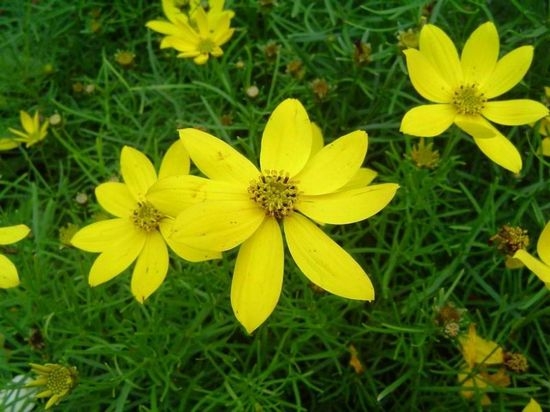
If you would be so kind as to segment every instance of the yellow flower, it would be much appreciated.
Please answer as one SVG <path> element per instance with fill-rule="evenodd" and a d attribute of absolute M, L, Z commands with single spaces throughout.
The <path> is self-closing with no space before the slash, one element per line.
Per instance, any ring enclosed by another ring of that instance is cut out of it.
<path fill-rule="evenodd" d="M 522 411 L 523 412 L 542 412 L 542 409 L 538 403 L 535 399 L 531 398 L 529 402 Z"/>
<path fill-rule="evenodd" d="M 178 57 L 185 58 L 193 58 L 196 64 L 205 64 L 210 56 L 219 57 L 224 53 L 221 48 L 232 36 L 235 30 L 230 28 L 230 21 L 234 14 L 232 10 L 223 10 L 224 0 L 211 0 L 208 12 L 200 5 L 200 1 L 195 0 L 191 2 L 188 14 L 183 13 L 175 4 L 173 0 L 162 0 L 163 11 L 170 22 L 156 20 L 150 21 L 145 25 L 153 30 L 166 35 L 161 42 L 160 48 L 174 48 L 179 52 Z"/>
<path fill-rule="evenodd" d="M 461 395 L 470 400 L 477 393 L 482 395 L 480 402 L 483 406 L 491 403 L 490 398 L 485 394 L 487 386 L 491 383 L 500 386 L 507 386 L 508 380 L 503 370 L 491 375 L 484 371 L 483 367 L 487 365 L 498 365 L 504 363 L 504 357 L 502 349 L 498 344 L 492 341 L 488 341 L 478 336 L 476 332 L 475 325 L 471 323 L 467 335 L 462 335 L 459 340 L 463 357 L 465 363 L 460 373 L 458 373 L 458 381 L 462 384 Z"/>
<path fill-rule="evenodd" d="M 435 104 L 424 105 L 413 108 L 406 113 L 401 122 L 401 131 L 406 134 L 423 137 L 431 137 L 439 135 L 449 128 L 453 123 L 472 137 L 482 152 L 494 162 L 506 169 L 516 173 L 520 172 L 522 165 L 521 156 L 513 144 L 492 125 L 489 121 L 505 125 L 516 125 L 527 124 L 548 115 L 548 109 L 541 103 L 526 99 L 502 101 L 489 101 L 508 91 L 522 79 L 531 64 L 533 53 L 533 46 L 523 46 L 513 50 L 499 60 L 499 38 L 494 23 L 488 22 L 478 27 L 469 37 L 459 58 L 456 48 L 448 36 L 439 28 L 430 24 L 423 26 L 420 35 L 419 50 L 411 48 L 404 50 L 409 74 L 412 84 L 419 94 Z"/>
<path fill-rule="evenodd" d="M 524 249 L 517 250 L 513 256 L 513 258 L 518 259 L 540 279 L 545 283 L 548 288 L 550 288 L 550 222 L 547 223 L 539 237 L 537 244 L 537 252 L 540 260 L 534 257 Z"/>
<path fill-rule="evenodd" d="M 75 367 L 48 363 L 43 365 L 31 363 L 30 365 L 33 372 L 39 376 L 36 379 L 27 383 L 25 387 L 42 387 L 43 391 L 36 395 L 37 398 L 50 397 L 46 404 L 45 410 L 60 403 L 63 399 L 67 397 L 77 384 L 78 373 Z"/>
<path fill-rule="evenodd" d="M 123 182 L 108 182 L 97 186 L 95 193 L 98 201 L 103 208 L 116 218 L 93 223 L 79 230 L 71 239 L 71 243 L 76 247 L 89 252 L 100 253 L 91 268 L 89 276 L 89 285 L 96 286 L 108 281 L 118 275 L 137 260 L 132 276 L 131 292 L 141 304 L 161 285 L 168 271 L 169 258 L 166 243 L 179 256 L 189 261 L 200 261 L 219 257 L 220 253 L 201 250 L 167 238 L 166 234 L 171 232 L 175 216 L 195 200 L 189 194 L 203 179 L 186 175 L 189 170 L 189 157 L 181 142 L 176 142 L 165 154 L 158 177 L 168 181 L 186 177 L 185 183 L 174 194 L 178 200 L 168 204 L 156 199 L 155 193 L 157 174 L 152 164 L 144 154 L 126 145 L 122 150 L 120 163 Z"/>
<path fill-rule="evenodd" d="M 19 285 L 19 279 L 17 269 L 13 263 L 4 255 L 0 253 L 0 288 L 10 288 Z M 25 225 L 22 224 L 0 228 L 0 245 L 7 245 L 12 244 L 26 237 L 30 233 L 30 229 Z"/>
<path fill-rule="evenodd" d="M 374 289 L 369 277 L 357 262 L 311 221 L 327 224 L 346 224 L 360 221 L 377 213 L 390 202 L 398 188 L 398 184 L 382 184 L 350 188 L 344 187 L 356 177 L 366 154 L 368 142 L 367 134 L 362 131 L 352 132 L 323 147 L 311 157 L 313 141 L 311 124 L 304 108 L 298 100 L 286 99 L 275 109 L 266 125 L 262 138 L 259 169 L 228 144 L 207 133 L 194 129 L 180 129 L 180 137 L 197 167 L 210 179 L 204 186 L 204 201 L 185 210 L 176 220 L 172 236 L 179 241 L 207 249 L 224 251 L 240 245 L 231 287 L 231 302 L 236 317 L 250 333 L 260 326 L 274 310 L 282 289 L 284 266 L 284 249 L 280 226 L 282 224 L 287 245 L 296 264 L 312 283 L 334 294 L 351 299 L 374 300 Z"/>
<path fill-rule="evenodd" d="M 35 112 L 34 117 L 31 117 L 30 114 L 24 111 L 20 111 L 20 118 L 23 130 L 19 130 L 11 128 L 8 129 L 15 137 L 0 138 L 0 151 L 14 149 L 24 142 L 27 148 L 43 140 L 47 135 L 47 129 L 50 124 L 46 121 L 41 126 L 38 111 Z"/>

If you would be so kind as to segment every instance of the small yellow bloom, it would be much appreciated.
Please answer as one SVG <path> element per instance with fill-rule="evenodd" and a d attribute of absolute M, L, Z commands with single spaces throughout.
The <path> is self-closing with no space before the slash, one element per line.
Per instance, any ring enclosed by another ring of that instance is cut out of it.
<path fill-rule="evenodd" d="M 185 58 L 193 58 L 196 64 L 205 64 L 210 56 L 219 57 L 224 53 L 220 47 L 232 37 L 235 29 L 230 28 L 230 22 L 235 13 L 230 10 L 223 10 L 224 0 L 210 0 L 208 12 L 203 8 L 200 1 L 196 0 L 191 1 L 187 15 L 178 8 L 173 0 L 162 0 L 163 11 L 169 22 L 158 20 L 148 21 L 146 27 L 165 35 L 160 45 L 161 49 L 166 48 L 174 48 L 179 52 L 178 57 Z"/>
<path fill-rule="evenodd" d="M 370 301 L 374 299 L 374 288 L 363 268 L 315 224 L 347 224 L 367 219 L 382 210 L 395 195 L 398 185 L 390 183 L 347 187 L 358 174 L 367 151 L 368 137 L 364 131 L 355 131 L 337 139 L 314 153 L 313 129 L 306 111 L 298 100 L 288 99 L 277 106 L 269 118 L 262 136 L 259 169 L 231 146 L 210 134 L 194 129 L 183 129 L 179 131 L 181 139 L 197 167 L 210 179 L 203 187 L 205 200 L 179 214 L 171 236 L 181 242 L 212 250 L 225 251 L 240 245 L 234 272 L 231 291 L 231 302 L 235 315 L 249 333 L 259 327 L 273 311 L 281 293 L 284 270 L 284 247 L 281 226 L 291 255 L 298 266 L 311 282 L 329 292 L 345 298 Z"/>
<path fill-rule="evenodd" d="M 0 253 L 0 288 L 10 288 L 19 285 L 19 279 L 17 269 L 13 263 L 4 255 Z M 9 226 L 0 228 L 0 245 L 7 245 L 15 243 L 24 238 L 30 233 L 30 229 L 25 225 L 21 224 L 19 225 Z"/>
<path fill-rule="evenodd" d="M 523 248 L 516 251 L 512 257 L 519 260 L 541 280 L 545 283 L 548 288 L 550 288 L 550 221 L 544 228 L 537 242 L 537 252 L 540 260 L 534 257 Z"/>
<path fill-rule="evenodd" d="M 522 411 L 523 412 L 543 412 L 541 407 L 535 399 L 531 398 L 529 402 Z"/>
<path fill-rule="evenodd" d="M 483 405 L 491 404 L 491 400 L 485 392 L 489 384 L 500 386 L 507 386 L 509 383 L 509 378 L 502 369 L 492 375 L 485 371 L 485 367 L 489 365 L 499 365 L 504 362 L 504 358 L 502 348 L 496 343 L 492 341 L 488 341 L 478 336 L 476 332 L 475 325 L 471 324 L 467 334 L 459 337 L 459 340 L 464 361 L 464 365 L 460 373 L 458 373 L 458 381 L 462 384 L 461 395 L 466 398 L 471 399 L 477 395 L 481 395 L 480 402 Z"/>
<path fill-rule="evenodd" d="M 162 162 L 158 177 L 153 165 L 145 155 L 133 148 L 126 146 L 122 149 L 120 164 L 124 182 L 108 182 L 97 186 L 95 193 L 98 201 L 103 208 L 116 218 L 93 223 L 79 230 L 71 240 L 73 246 L 89 252 L 100 253 L 91 268 L 89 276 L 89 285 L 96 286 L 108 281 L 118 275 L 136 261 L 131 282 L 131 292 L 141 304 L 161 285 L 168 271 L 169 257 L 166 243 L 179 256 L 189 261 L 200 261 L 220 257 L 220 253 L 201 250 L 195 247 L 179 243 L 166 235 L 171 232 L 175 217 L 186 207 L 196 201 L 195 188 L 202 183 L 199 177 L 185 176 L 189 170 L 189 157 L 181 142 L 175 142 L 167 152 Z M 176 188 L 171 190 L 177 198 L 174 202 L 167 203 L 157 200 L 157 191 L 170 190 L 171 186 L 179 182 L 181 177 L 190 178 Z"/>
<path fill-rule="evenodd" d="M 36 395 L 37 398 L 50 398 L 45 405 L 46 410 L 58 404 L 69 395 L 76 385 L 78 376 L 76 367 L 70 366 L 65 366 L 58 364 L 50 364 L 48 363 L 43 365 L 31 363 L 30 365 L 33 372 L 39 376 L 36 379 L 27 383 L 25 387 L 42 387 L 43 390 Z"/>
<path fill-rule="evenodd" d="M 120 65 L 126 68 L 127 68 L 131 67 L 134 63 L 135 58 L 136 54 L 131 51 L 127 50 L 119 50 L 115 53 L 114 57 L 115 61 Z"/>
<path fill-rule="evenodd" d="M 420 138 L 418 144 L 414 145 L 411 151 L 411 158 L 418 168 L 425 168 L 432 169 L 436 168 L 440 160 L 440 156 L 438 150 L 433 149 L 433 142 L 426 143 L 424 138 Z"/>
<path fill-rule="evenodd" d="M 499 60 L 499 39 L 497 31 L 493 23 L 489 22 L 478 27 L 467 40 L 460 56 L 450 38 L 440 28 L 428 23 L 420 30 L 419 49 L 410 48 L 403 51 L 406 57 L 409 76 L 414 87 L 421 96 L 435 104 L 422 105 L 409 110 L 402 119 L 400 131 L 407 134 L 422 137 L 434 137 L 446 131 L 453 123 L 472 137 L 482 152 L 494 162 L 502 167 L 518 174 L 522 167 L 521 156 L 513 144 L 493 126 L 490 122 L 511 126 L 531 123 L 548 115 L 548 109 L 540 102 L 524 99 L 501 101 L 490 101 L 509 90 L 521 80 L 530 66 L 533 56 L 533 46 L 523 46 L 513 50 Z"/>
<path fill-rule="evenodd" d="M 0 151 L 14 149 L 24 142 L 26 147 L 29 147 L 43 140 L 47 135 L 47 129 L 49 125 L 48 120 L 41 124 L 40 123 L 39 114 L 37 110 L 32 118 L 29 113 L 20 110 L 20 118 L 23 130 L 19 130 L 11 128 L 7 128 L 14 136 L 12 137 L 0 138 Z"/>

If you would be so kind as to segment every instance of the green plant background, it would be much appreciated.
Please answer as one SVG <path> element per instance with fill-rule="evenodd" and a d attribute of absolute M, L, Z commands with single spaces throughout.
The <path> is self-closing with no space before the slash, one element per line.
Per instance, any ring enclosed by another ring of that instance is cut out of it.
<path fill-rule="evenodd" d="M 448 33 L 460 49 L 471 32 L 487 19 L 495 22 L 501 38 L 501 55 L 523 44 L 535 45 L 535 57 L 528 75 L 504 97 L 541 99 L 549 74 L 550 7 L 547 1 L 394 1 L 280 0 L 269 6 L 266 1 L 228 1 L 226 6 L 235 11 L 233 38 L 223 47 L 224 55 L 201 67 L 159 48 L 159 36 L 144 27 L 147 21 L 163 17 L 159 1 L 8 0 L 0 3 L 0 132 L 19 125 L 19 110 L 38 111 L 46 118 L 58 112 L 64 121 L 39 146 L 0 153 L 0 226 L 23 223 L 32 228 L 32 237 L 3 250 L 18 266 L 22 285 L 0 293 L 0 333 L 5 345 L 0 351 L 0 387 L 7 387 L 13 376 L 28 373 L 28 363 L 62 362 L 78 367 L 80 383 L 58 409 L 70 411 L 462 411 L 482 408 L 460 397 L 457 375 L 462 359 L 457 342 L 444 336 L 434 321 L 437 307 L 449 303 L 468 310 L 467 319 L 476 324 L 479 334 L 527 357 L 530 367 L 526 373 L 513 375 L 509 388 L 495 388 L 488 411 L 520 411 L 532 396 L 545 408 L 550 408 L 550 294 L 541 282 L 527 270 L 506 270 L 503 257 L 487 241 L 504 224 L 520 225 L 530 231 L 532 247 L 549 216 L 549 162 L 536 153 L 541 139 L 529 126 L 501 129 L 521 151 L 525 167 L 517 177 L 489 162 L 468 137 L 453 128 L 433 141 L 442 158 L 436 170 L 419 169 L 409 158 L 414 141 L 398 132 L 402 114 L 422 101 L 410 83 L 396 37 L 399 30 L 418 27 L 422 13 Z M 255 161 L 258 156 L 261 133 L 270 112 L 286 97 L 299 98 L 328 141 L 359 128 L 370 133 L 366 165 L 379 172 L 378 182 L 398 182 L 401 187 L 391 205 L 366 222 L 324 229 L 361 263 L 375 283 L 377 298 L 372 304 L 350 301 L 314 290 L 288 258 L 283 292 L 274 314 L 250 337 L 232 315 L 229 297 L 234 250 L 221 261 L 192 264 L 173 258 L 166 282 L 143 306 L 130 296 L 128 271 L 104 285 L 90 289 L 86 278 L 94 255 L 60 245 L 59 230 L 68 224 L 85 225 L 100 211 L 92 192 L 96 185 L 118 175 L 120 149 L 127 144 L 144 152 L 157 164 L 182 127 L 200 127 L 227 141 Z M 372 45 L 371 62 L 359 67 L 352 58 L 356 42 Z M 126 70 L 115 62 L 114 53 L 124 49 L 136 52 L 135 66 Z M 349 363 L 349 344 L 356 347 L 366 372 L 357 375 Z M 325 79 L 331 88 L 323 100 L 315 96 L 310 85 L 314 79 Z M 293 59 L 303 62 L 304 78 L 294 78 L 285 68 Z M 72 86 L 78 82 L 95 87 L 92 93 L 75 93 Z M 272 42 L 280 47 L 276 57 L 265 56 L 265 47 Z M 29 345 L 29 336 L 40 332 L 44 345 Z M 260 89 L 257 98 L 247 97 L 246 89 L 254 84 Z M 88 194 L 85 205 L 74 201 L 78 193 Z"/>

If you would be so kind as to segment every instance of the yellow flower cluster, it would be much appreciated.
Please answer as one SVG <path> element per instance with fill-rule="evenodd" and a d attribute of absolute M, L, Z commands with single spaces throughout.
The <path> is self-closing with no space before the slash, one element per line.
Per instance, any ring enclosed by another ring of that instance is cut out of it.
<path fill-rule="evenodd" d="M 13 136 L 0 138 L 0 151 L 10 150 L 24 143 L 26 147 L 30 147 L 42 141 L 47 135 L 47 131 L 49 124 L 47 121 L 41 124 L 38 111 L 32 116 L 25 111 L 20 111 L 20 119 L 23 130 L 11 128 L 7 129 L 12 133 Z"/>
<path fill-rule="evenodd" d="M 192 58 L 197 65 L 206 64 L 210 56 L 219 58 L 223 53 L 222 47 L 232 36 L 235 30 L 230 27 L 230 22 L 235 13 L 230 10 L 224 10 L 224 0 L 210 0 L 208 10 L 204 9 L 200 0 L 190 0 L 186 10 L 179 9 L 175 0 L 162 0 L 163 11 L 168 21 L 160 20 L 149 21 L 145 26 L 164 35 L 160 45 L 161 49 L 166 48 L 173 48 L 177 51 L 180 58 Z"/>
<path fill-rule="evenodd" d="M 294 261 L 312 283 L 334 294 L 351 299 L 374 300 L 374 288 L 363 268 L 343 249 L 328 237 L 316 224 L 347 224 L 364 220 L 382 210 L 395 195 L 398 185 L 390 183 L 370 185 L 376 175 L 374 171 L 361 167 L 367 151 L 368 137 L 364 131 L 352 132 L 325 146 L 320 129 L 312 123 L 300 101 L 287 99 L 274 109 L 263 132 L 259 168 L 225 142 L 198 129 L 181 129 L 179 141 L 173 144 L 164 157 L 158 175 L 145 155 L 130 147 L 123 147 L 121 155 L 121 172 L 124 182 L 110 182 L 99 185 L 95 191 L 99 204 L 115 218 L 88 225 L 74 235 L 71 242 L 78 248 L 99 254 L 90 271 L 89 284 L 95 286 L 110 280 L 136 261 L 132 276 L 131 289 L 136 299 L 143 303 L 162 283 L 168 271 L 168 245 L 179 257 L 192 262 L 220 258 L 221 252 L 240 246 L 234 271 L 231 292 L 231 302 L 236 316 L 248 332 L 252 332 L 265 321 L 275 308 L 281 292 L 284 270 L 284 246 L 282 232 Z M 207 178 L 188 175 L 190 159 Z"/>

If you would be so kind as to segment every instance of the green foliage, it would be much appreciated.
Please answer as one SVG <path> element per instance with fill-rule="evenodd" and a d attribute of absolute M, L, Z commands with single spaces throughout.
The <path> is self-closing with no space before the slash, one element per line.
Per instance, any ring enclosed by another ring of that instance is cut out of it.
<path fill-rule="evenodd" d="M 77 366 L 80 384 L 58 409 L 97 411 L 327 411 L 360 410 L 456 411 L 475 410 L 476 405 L 460 397 L 457 376 L 461 360 L 457 341 L 444 336 L 436 322 L 436 308 L 450 303 L 468 310 L 468 320 L 477 324 L 479 334 L 527 357 L 530 367 L 525 374 L 512 374 L 511 386 L 494 389 L 488 410 L 519 410 L 534 396 L 544 409 L 549 408 L 550 344 L 548 338 L 550 293 L 528 269 L 508 270 L 501 255 L 488 242 L 502 224 L 519 225 L 529 230 L 532 248 L 550 214 L 549 163 L 536 152 L 541 138 L 529 127 L 502 128 L 522 153 L 525 166 L 518 177 L 490 163 L 467 137 L 454 128 L 433 141 L 442 158 L 436 169 L 418 169 L 409 157 L 414 141 L 399 133 L 399 123 L 405 111 L 422 101 L 410 84 L 397 39 L 398 31 L 418 27 L 422 14 L 445 30 L 459 47 L 479 24 L 493 19 L 501 37 L 501 55 L 522 44 L 534 44 L 536 57 L 526 78 L 505 97 L 541 99 L 550 67 L 548 2 L 422 1 L 276 1 L 271 7 L 252 0 L 227 2 L 234 11 L 235 36 L 223 47 L 224 55 L 201 66 L 176 58 L 172 50 L 159 50 L 159 36 L 145 28 L 145 23 L 162 15 L 160 2 L 109 0 L 81 1 L 42 0 L 1 2 L 0 14 L 0 131 L 19 126 L 19 110 L 38 110 L 46 118 L 58 112 L 63 120 L 39 146 L 0 153 L 0 226 L 25 222 L 32 230 L 32 237 L 2 251 L 16 263 L 21 277 L 20 287 L 0 292 L 0 387 L 7 387 L 14 375 L 28 373 L 28 363 L 58 362 Z M 375 283 L 377 298 L 372 304 L 350 301 L 314 290 L 289 258 L 282 297 L 272 317 L 250 337 L 234 318 L 228 297 L 235 252 L 228 253 L 222 261 L 194 264 L 172 259 L 168 279 L 143 306 L 135 301 L 129 291 L 129 272 L 100 287 L 90 288 L 86 278 L 94 255 L 60 245 L 59 231 L 68 224 L 87 225 L 100 209 L 93 196 L 94 186 L 118 175 L 120 149 L 126 144 L 145 152 L 157 165 L 164 152 L 177 137 L 177 127 L 199 127 L 231 143 L 252 159 L 257 159 L 261 134 L 269 112 L 286 97 L 299 98 L 328 141 L 358 128 L 369 131 L 369 148 L 366 164 L 379 172 L 378 181 L 399 183 L 401 187 L 391 205 L 374 217 L 358 224 L 324 228 L 362 264 Z M 129 70 L 116 63 L 114 53 L 121 49 L 134 51 L 136 62 Z M 370 63 L 357 65 L 353 53 L 360 42 L 371 44 Z M 349 344 L 355 345 L 366 372 L 357 375 L 349 364 Z M 324 79 L 330 87 L 324 99 L 315 95 L 311 85 L 315 79 Z M 289 74 L 289 63 L 300 60 L 304 75 Z M 248 97 L 245 90 L 254 85 L 260 90 L 257 98 Z M 42 345 L 31 344 L 28 337 L 40 331 Z M 278 52 L 270 56 L 264 51 L 269 44 L 277 45 Z M 74 200 L 80 192 L 89 196 L 84 205 Z M 76 85 L 91 86 L 88 91 L 75 91 Z"/>

